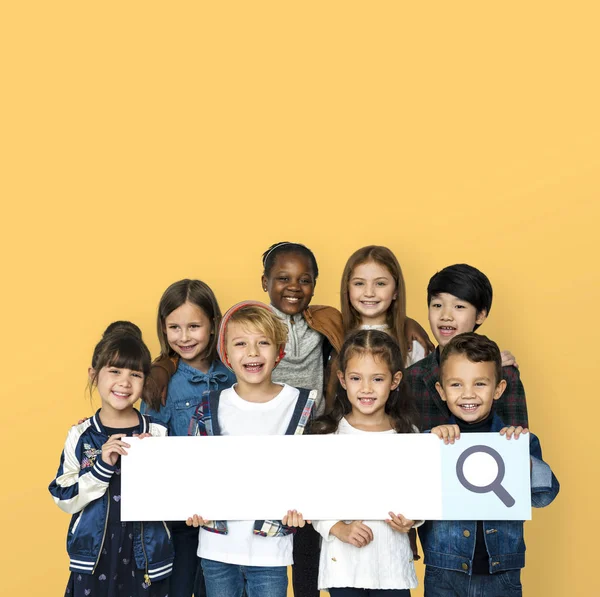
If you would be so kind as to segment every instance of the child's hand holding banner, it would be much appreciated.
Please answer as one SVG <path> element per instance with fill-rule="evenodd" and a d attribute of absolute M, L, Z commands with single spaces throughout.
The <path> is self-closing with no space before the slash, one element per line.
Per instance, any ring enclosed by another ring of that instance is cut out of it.
<path fill-rule="evenodd" d="M 411 520 L 529 520 L 531 515 L 529 435 L 509 440 L 496 433 L 463 434 L 453 445 L 444 445 L 438 437 L 429 434 L 361 435 L 180 437 L 127 439 L 131 447 L 122 459 L 122 521 L 183 520 L 196 513 L 208 520 L 246 520 L 281 519 L 289 509 L 295 509 L 307 519 L 380 520 L 389 518 L 389 511 L 399 512 Z M 296 478 L 309 469 L 312 483 L 297 483 Z"/>

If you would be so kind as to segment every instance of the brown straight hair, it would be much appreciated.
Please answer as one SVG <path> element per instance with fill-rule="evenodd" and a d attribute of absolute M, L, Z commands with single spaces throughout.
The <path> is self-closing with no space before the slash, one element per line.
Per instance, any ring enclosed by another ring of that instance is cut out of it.
<path fill-rule="evenodd" d="M 406 297 L 404 280 L 400 264 L 391 250 L 383 246 L 370 245 L 362 248 L 353 253 L 346 263 L 342 276 L 340 293 L 341 307 L 345 335 L 360 327 L 361 319 L 360 315 L 350 303 L 349 294 L 349 285 L 354 269 L 359 265 L 370 262 L 376 263 L 387 269 L 394 280 L 396 285 L 396 296 L 386 314 L 386 322 L 389 328 L 389 332 L 398 343 L 404 360 L 408 354 L 409 348 L 405 333 L 406 309 Z"/>
<path fill-rule="evenodd" d="M 159 303 L 157 319 L 157 330 L 161 351 L 159 358 L 169 358 L 176 355 L 175 351 L 169 346 L 165 329 L 165 321 L 167 316 L 185 303 L 188 302 L 200 308 L 211 322 L 211 339 L 203 355 L 201 355 L 211 363 L 217 359 L 217 349 L 218 331 L 222 316 L 216 297 L 210 287 L 205 283 L 199 280 L 184 279 L 170 285 L 163 294 Z"/>

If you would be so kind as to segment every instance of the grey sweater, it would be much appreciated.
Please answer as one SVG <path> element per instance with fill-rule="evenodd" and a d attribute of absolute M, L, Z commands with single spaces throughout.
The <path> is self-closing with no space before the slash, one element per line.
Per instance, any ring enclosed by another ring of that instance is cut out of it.
<path fill-rule="evenodd" d="M 323 335 L 309 327 L 303 316 L 299 314 L 293 316 L 287 315 L 273 307 L 274 311 L 286 325 L 288 329 L 288 338 L 285 349 L 286 355 L 274 370 L 272 377 L 273 381 L 290 385 L 297 388 L 316 389 L 318 393 L 315 403 L 315 415 L 322 414 L 325 406 L 323 398 L 324 371 L 323 358 Z"/>

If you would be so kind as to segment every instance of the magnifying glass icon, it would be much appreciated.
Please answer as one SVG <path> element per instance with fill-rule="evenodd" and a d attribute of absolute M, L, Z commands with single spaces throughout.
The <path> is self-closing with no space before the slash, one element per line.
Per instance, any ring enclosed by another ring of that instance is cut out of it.
<path fill-rule="evenodd" d="M 463 486 L 468 490 L 475 493 L 487 493 L 491 491 L 495 493 L 500 500 L 509 508 L 515 504 L 515 500 L 501 484 L 505 475 L 505 464 L 500 454 L 495 450 L 490 447 L 483 445 L 476 445 L 468 448 L 461 454 L 457 461 L 456 468 L 456 472 L 458 479 Z M 476 485 L 467 480 L 464 470 L 467 459 L 471 456 L 480 453 L 487 454 L 492 457 L 497 466 L 497 472 L 495 478 L 489 483 L 482 485 Z"/>

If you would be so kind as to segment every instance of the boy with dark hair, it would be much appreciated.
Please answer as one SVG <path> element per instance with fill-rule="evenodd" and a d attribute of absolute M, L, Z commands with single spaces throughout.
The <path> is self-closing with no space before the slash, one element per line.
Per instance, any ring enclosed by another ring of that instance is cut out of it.
<path fill-rule="evenodd" d="M 450 414 L 447 404 L 441 399 L 436 389 L 436 384 L 439 380 L 439 362 L 446 345 L 456 336 L 462 333 L 475 331 L 485 320 L 491 308 L 493 293 L 490 281 L 481 271 L 467 264 L 457 264 L 444 268 L 430 279 L 427 290 L 429 321 L 432 332 L 438 343 L 436 350 L 406 370 L 406 379 L 416 400 L 421 418 L 421 429 L 428 429 L 446 422 Z M 527 409 L 524 389 L 517 368 L 512 366 L 504 366 L 502 375 L 507 386 L 496 408 L 498 415 L 509 425 L 526 427 L 528 423 Z"/>
<path fill-rule="evenodd" d="M 426 566 L 424 588 L 426 597 L 521 597 L 520 569 L 525 565 L 525 546 L 523 538 L 523 521 L 428 521 L 418 530 L 425 556 L 424 561 Z M 487 337 L 465 332 L 449 341 L 442 354 L 440 364 L 440 380 L 435 384 L 441 400 L 448 405 L 451 416 L 447 424 L 434 427 L 431 431 L 447 444 L 460 440 L 460 433 L 479 432 L 498 432 L 509 440 L 529 432 L 520 426 L 507 426 L 493 410 L 506 388 L 506 382 L 502 377 L 501 356 L 497 345 Z M 559 492 L 559 483 L 549 467 L 543 460 L 539 441 L 535 435 L 530 434 L 531 481 L 531 498 L 533 507 L 544 507 L 551 503 Z"/>

